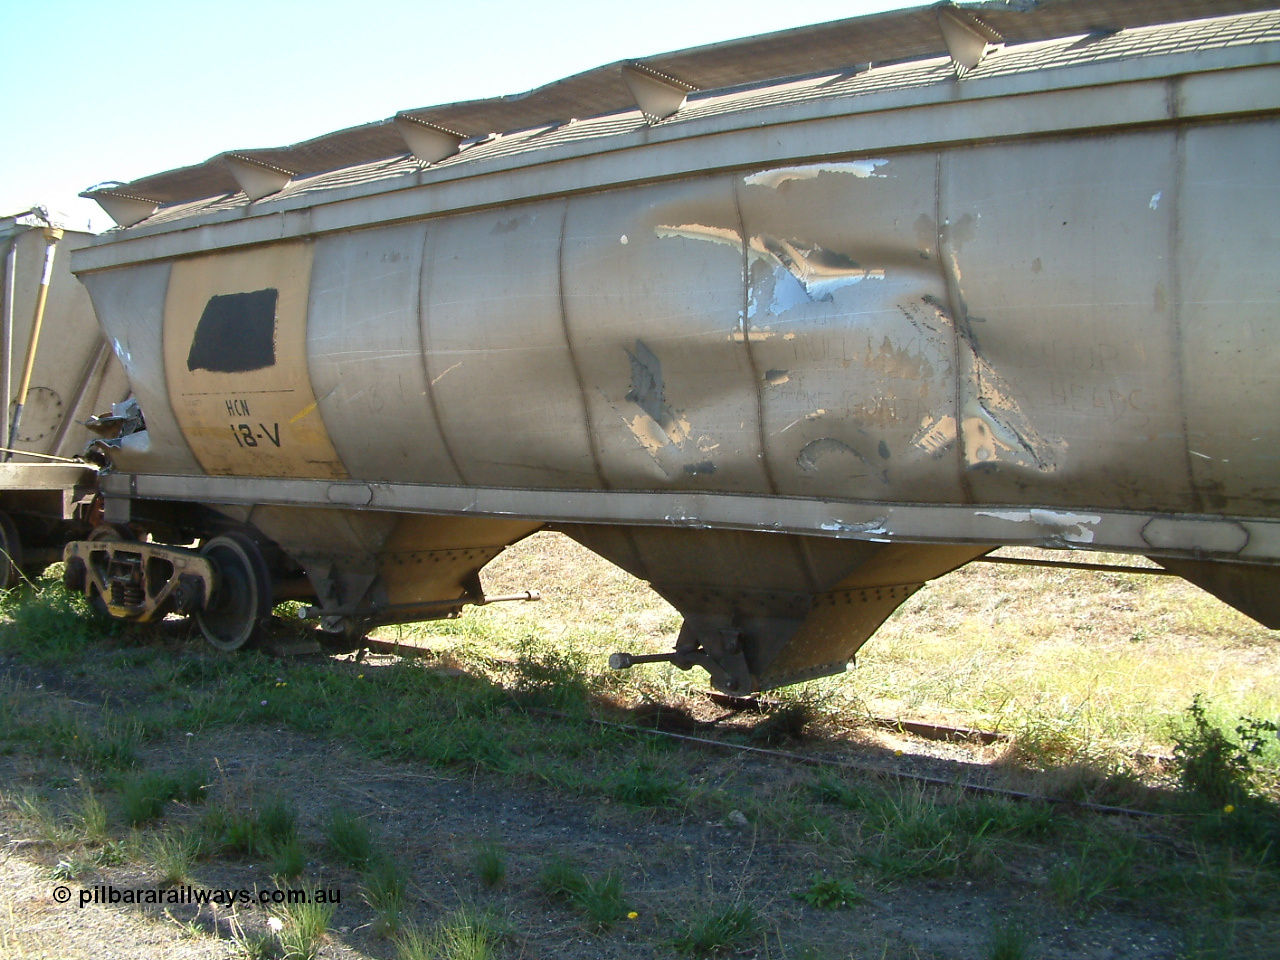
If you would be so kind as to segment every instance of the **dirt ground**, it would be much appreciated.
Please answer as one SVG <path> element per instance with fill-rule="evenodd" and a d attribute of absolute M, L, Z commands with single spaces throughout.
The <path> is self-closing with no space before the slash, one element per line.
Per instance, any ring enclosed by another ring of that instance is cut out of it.
<path fill-rule="evenodd" d="M 26 710 L 73 713 L 91 728 L 109 714 L 152 724 L 137 749 L 137 766 L 104 776 L 117 861 L 86 862 L 84 849 L 51 842 L 19 814 L 17 798 L 34 791 L 63 811 L 85 790 L 88 773 L 67 759 L 0 732 L 0 959 L 280 957 L 253 944 L 269 930 L 270 908 L 77 904 L 83 889 L 163 886 L 147 843 L 164 833 L 194 828 L 210 804 L 171 802 L 163 818 L 135 830 L 122 825 L 111 779 L 192 767 L 210 771 L 209 796 L 248 809 L 264 796 L 285 797 L 296 808 L 307 883 L 342 895 L 317 957 L 402 959 L 393 935 L 369 901 L 364 878 L 326 848 L 323 827 L 335 808 L 355 813 L 409 879 L 400 928 L 438 924 L 463 911 L 490 916 L 500 937 L 495 951 L 421 953 L 442 960 L 682 957 L 679 934 L 725 906 L 749 905 L 755 925 L 718 955 L 761 960 L 1244 960 L 1280 956 L 1275 910 L 1265 901 L 1276 874 L 1242 868 L 1231 851 L 1211 853 L 1159 821 L 1054 808 L 1056 838 L 995 843 L 959 869 L 907 872 L 866 859 L 876 849 L 865 813 L 841 807 L 814 789 L 822 770 L 791 759 L 685 743 L 661 753 L 642 736 L 622 739 L 611 761 L 618 770 L 653 755 L 680 787 L 671 800 L 633 805 L 588 781 L 609 771 L 591 767 L 576 786 L 571 775 L 582 725 L 541 721 L 542 754 L 510 730 L 503 707 L 485 732 L 562 767 L 504 772 L 477 763 L 378 760 L 360 737 L 306 733 L 286 722 L 218 722 L 185 730 L 149 721 L 199 690 L 174 679 L 180 666 L 199 678 L 226 668 L 183 624 L 172 622 L 152 637 L 126 635 L 60 664 L 0 653 L 0 682 L 20 683 Z M 1039 656 L 1022 701 L 1053 679 L 1044 663 L 1077 663 L 1094 691 L 1103 675 L 1127 690 L 1148 681 L 1180 706 L 1206 681 L 1265 694 L 1275 638 L 1166 582 L 1134 588 L 1121 576 L 988 568 L 944 581 L 883 629 L 870 665 L 843 683 L 859 695 L 799 739 L 767 743 L 770 748 L 862 767 L 843 782 L 926 804 L 934 801 L 893 773 L 1055 794 L 1071 788 L 1071 770 L 1040 773 L 1008 763 L 1011 742 L 941 742 L 875 726 L 867 713 L 973 724 L 1000 713 L 981 704 L 951 711 L 941 693 L 985 684 L 994 690 Z M 622 642 L 642 651 L 668 649 L 679 617 L 641 584 L 556 534 L 540 534 L 506 553 L 485 575 L 491 593 L 541 588 L 543 603 L 471 611 L 452 634 L 397 627 L 379 635 L 427 647 L 484 643 L 541 633 L 548 643 L 585 645 L 594 663 Z M 543 873 L 553 861 L 567 860 L 592 879 L 617 874 L 628 910 L 604 929 L 544 890 Z M 396 670 L 397 658 L 374 653 L 359 662 L 303 644 L 278 646 L 257 670 L 284 683 L 295 669 L 343 683 Z M 686 674 L 664 679 L 654 670 L 645 697 L 677 700 L 691 735 L 743 739 L 760 716 L 727 716 Z M 278 885 L 264 857 L 222 854 L 197 859 L 189 882 L 202 889 L 272 890 Z M 1201 884 L 1224 910 L 1199 934 L 1179 911 L 1148 901 L 1165 884 Z M 1132 885 L 1090 870 L 1112 846 L 1141 850 Z M 826 881 L 848 881 L 858 893 L 846 907 L 823 909 L 803 896 Z M 495 887 L 480 883 L 475 852 L 484 846 L 501 850 L 507 876 Z M 1142 859 L 1154 850 L 1181 858 L 1166 877 Z M 1081 886 L 1063 897 L 1053 886 L 1075 863 Z M 1076 702 L 1070 686 L 1035 694 L 1049 704 Z M 71 903 L 54 901 L 57 886 L 69 888 Z M 452 671 L 446 655 L 432 669 Z"/>
<path fill-rule="evenodd" d="M 1179 934 L 1160 919 L 1097 911 L 1086 917 L 1049 909 L 1034 892 L 1048 864 L 1022 862 L 998 880 L 934 879 L 878 886 L 850 910 L 818 910 L 793 896 L 833 864 L 817 843 L 779 838 L 740 817 L 703 816 L 695 804 L 641 809 L 503 782 L 491 774 L 373 761 L 341 743 L 260 726 L 187 735 L 183 730 L 142 752 L 145 766 L 202 765 L 219 771 L 220 788 L 247 797 L 267 790 L 288 795 L 297 805 L 303 839 L 317 852 L 325 813 L 338 805 L 364 818 L 410 873 L 410 914 L 427 922 L 465 905 L 494 910 L 510 924 L 504 955 L 533 958 L 665 957 L 678 919 L 705 903 L 746 899 L 765 921 L 753 943 L 733 952 L 738 957 L 986 958 L 993 927 L 1011 917 L 1028 932 L 1029 956 L 1044 958 L 1175 958 Z M 64 907 L 51 900 L 58 853 L 26 838 L 10 818 L 1 837 L 0 883 L 3 956 L 16 958 L 215 957 L 243 955 L 231 937 L 231 914 L 213 908 L 76 906 L 79 890 L 108 882 L 118 887 L 156 885 L 143 865 L 98 869 L 69 883 L 73 901 Z M 540 892 L 537 874 L 552 855 L 567 857 L 592 871 L 617 870 L 635 916 L 601 932 Z M 316 855 L 305 875 L 320 887 L 342 891 L 321 958 L 392 957 L 395 947 L 374 928 L 355 873 Z M 811 777 L 805 768 L 769 757 L 700 751 L 689 772 L 697 782 L 787 783 Z M 937 774 L 962 763 L 967 749 L 885 734 L 838 749 L 848 760 L 881 761 L 892 750 L 920 748 L 895 759 Z M 266 864 L 221 859 L 196 866 L 195 882 L 210 888 L 273 887 Z M 508 853 L 507 879 L 494 891 L 483 888 L 469 863 L 477 844 L 497 841 Z M 84 681 L 60 680 L 56 671 L 32 672 L 9 664 L 8 671 L 42 682 L 44 692 L 84 703 L 103 693 Z M 11 792 L 49 775 L 41 764 L 13 755 L 0 758 L 0 783 Z M 246 930 L 265 930 L 267 911 L 254 907 L 238 911 L 234 918 Z M 170 820 L 195 814 L 179 809 Z"/>

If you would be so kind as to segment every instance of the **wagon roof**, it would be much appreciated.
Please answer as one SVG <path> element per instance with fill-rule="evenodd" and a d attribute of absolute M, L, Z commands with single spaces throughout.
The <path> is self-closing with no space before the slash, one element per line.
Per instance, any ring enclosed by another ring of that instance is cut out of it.
<path fill-rule="evenodd" d="M 464 149 L 444 163 L 491 153 L 500 135 L 581 125 L 574 135 L 600 135 L 602 118 L 624 118 L 628 128 L 644 121 L 623 70 L 630 67 L 688 94 L 688 105 L 673 121 L 703 112 L 715 96 L 740 90 L 738 109 L 751 99 L 752 88 L 777 87 L 781 81 L 825 75 L 850 80 L 869 67 L 946 57 L 947 47 L 940 25 L 940 10 L 952 11 L 981 39 L 1007 46 L 1088 34 L 1105 36 L 1138 27 L 1189 21 L 1276 9 L 1276 0 L 1010 0 L 961 5 L 938 4 L 830 22 L 606 65 L 515 95 L 404 110 L 392 118 L 342 130 L 288 146 L 227 151 L 199 164 L 152 175 L 124 184 L 99 185 L 83 194 L 98 199 L 117 197 L 146 202 L 161 208 L 160 215 L 190 216 L 192 201 L 247 203 L 230 161 L 246 161 L 294 182 L 356 167 L 419 165 L 407 148 L 396 122 L 417 121 L 458 140 Z"/>

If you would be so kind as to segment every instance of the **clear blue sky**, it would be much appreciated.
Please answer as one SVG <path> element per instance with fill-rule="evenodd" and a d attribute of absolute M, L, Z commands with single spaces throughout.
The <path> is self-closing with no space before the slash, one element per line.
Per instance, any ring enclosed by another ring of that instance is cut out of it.
<path fill-rule="evenodd" d="M 796 4 L 765 0 L 655 0 L 626 3 L 550 0 L 524 3 L 499 0 L 334 2 L 330 0 L 221 0 L 217 3 L 146 0 L 0 0 L 0 216 L 43 204 L 75 224 L 104 229 L 111 223 L 95 204 L 76 198 L 77 192 L 99 181 L 131 179 L 205 159 L 224 150 L 287 144 L 414 107 L 519 92 L 606 62 L 916 4 L 893 0 L 810 0 Z"/>

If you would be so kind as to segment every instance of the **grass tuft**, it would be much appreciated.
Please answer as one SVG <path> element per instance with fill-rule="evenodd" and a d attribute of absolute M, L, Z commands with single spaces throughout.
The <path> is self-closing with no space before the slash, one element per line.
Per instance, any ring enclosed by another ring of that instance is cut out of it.
<path fill-rule="evenodd" d="M 670 801 L 678 795 L 680 788 L 676 782 L 659 774 L 650 762 L 643 760 L 631 762 L 620 774 L 614 777 L 608 788 L 609 793 L 614 799 L 630 805 L 644 807 L 660 806 Z"/>
<path fill-rule="evenodd" d="M 26 792 L 12 800 L 21 820 L 31 828 L 38 839 L 59 849 L 74 845 L 79 839 L 76 832 L 58 816 L 44 798 L 33 792 Z"/>
<path fill-rule="evenodd" d="M 495 841 L 488 841 L 476 846 L 473 855 L 473 863 L 475 871 L 482 885 L 487 888 L 494 888 L 502 884 L 505 879 L 507 871 L 506 853 L 502 846 Z"/>
<path fill-rule="evenodd" d="M 343 809 L 333 809 L 324 825 L 324 836 L 327 847 L 339 861 L 353 868 L 360 870 L 364 869 L 374 855 L 375 849 L 372 836 L 364 820 Z"/>
<path fill-rule="evenodd" d="M 141 854 L 155 870 L 158 883 L 164 886 L 182 884 L 190 881 L 194 864 L 200 852 L 200 837 L 186 830 L 167 828 L 147 837 L 141 844 Z"/>
<path fill-rule="evenodd" d="M 155 773 L 147 773 L 132 778 L 125 783 L 120 792 L 119 802 L 121 817 L 127 825 L 136 827 L 160 818 L 163 814 L 167 803 L 173 797 L 175 786 L 171 777 Z"/>
<path fill-rule="evenodd" d="M 369 862 L 362 881 L 361 892 L 363 898 L 377 916 L 375 927 L 381 934 L 394 934 L 401 926 L 407 886 L 407 878 L 399 864 L 388 855 L 375 855 Z"/>
<path fill-rule="evenodd" d="M 702 957 L 710 956 L 730 951 L 740 946 L 759 930 L 759 919 L 750 903 L 740 902 L 725 906 L 711 907 L 692 917 L 685 923 L 681 932 L 671 941 L 671 945 L 677 952 Z"/>
<path fill-rule="evenodd" d="M 496 960 L 499 946 L 504 936 L 504 926 L 491 915 L 463 907 L 428 930 L 412 923 L 394 938 L 397 951 L 397 960 Z"/>
<path fill-rule="evenodd" d="M 81 796 L 77 809 L 72 813 L 72 820 L 82 841 L 89 844 L 103 844 L 109 839 L 108 813 L 104 805 L 92 792 L 88 791 Z"/>
<path fill-rule="evenodd" d="M 257 812 L 256 821 L 259 841 L 263 850 L 297 841 L 297 809 L 283 799 L 273 797 Z"/>
<path fill-rule="evenodd" d="M 272 876 L 284 879 L 294 879 L 302 875 L 306 867 L 307 861 L 306 852 L 300 840 L 296 836 L 285 841 L 279 841 L 271 844 L 269 850 L 271 861 L 270 869 Z"/>
<path fill-rule="evenodd" d="M 1015 921 L 1006 919 L 995 924 L 991 933 L 986 954 L 987 960 L 1026 960 L 1029 954 L 1030 940 L 1023 926 Z"/>
<path fill-rule="evenodd" d="M 628 911 L 620 878 L 612 869 L 599 879 L 591 879 L 570 862 L 562 858 L 554 858 L 544 867 L 539 879 L 540 887 L 548 898 L 569 903 L 586 916 L 591 923 L 602 929 L 606 929 L 626 915 Z"/>
<path fill-rule="evenodd" d="M 335 910 L 335 905 L 315 902 L 314 890 L 307 888 L 306 903 L 284 904 L 276 915 L 283 926 L 277 935 L 281 948 L 281 960 L 315 960 L 319 952 Z"/>

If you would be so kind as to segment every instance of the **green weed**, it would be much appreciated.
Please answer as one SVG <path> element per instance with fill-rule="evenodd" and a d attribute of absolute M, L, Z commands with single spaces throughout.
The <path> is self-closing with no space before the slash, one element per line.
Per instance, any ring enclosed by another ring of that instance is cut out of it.
<path fill-rule="evenodd" d="M 176 783 L 171 777 L 156 773 L 148 773 L 131 778 L 125 782 L 120 792 L 119 802 L 121 817 L 128 826 L 139 826 L 161 817 L 167 804 L 173 797 L 176 790 Z"/>
<path fill-rule="evenodd" d="M 1051 896 L 1062 908 L 1080 913 L 1086 913 L 1104 904 L 1133 885 L 1132 873 L 1136 852 L 1132 845 L 1117 838 L 1091 838 L 1087 843 L 1048 872 L 1048 885 Z"/>
<path fill-rule="evenodd" d="M 836 878 L 815 877 L 812 883 L 805 891 L 794 894 L 795 898 L 821 909 L 848 908 L 862 901 L 865 897 L 853 881 Z"/>
<path fill-rule="evenodd" d="M 570 900 L 586 886 L 586 877 L 580 870 L 564 858 L 557 857 L 551 859 L 544 867 L 539 876 L 539 885 L 544 894 L 551 899 L 560 900 Z"/>
<path fill-rule="evenodd" d="M 851 785 L 830 774 L 822 774 L 810 786 L 812 793 L 822 801 L 857 811 L 865 810 L 872 804 L 875 794 L 881 792 L 860 784 Z"/>
<path fill-rule="evenodd" d="M 136 719 L 119 717 L 112 713 L 104 711 L 97 723 L 89 724 L 65 714 L 55 717 L 49 722 L 46 734 L 51 745 L 63 756 L 73 761 L 79 762 L 94 770 L 128 769 L 137 765 L 137 749 L 143 739 L 142 728 Z"/>
<path fill-rule="evenodd" d="M 1174 754 L 1176 768 L 1183 786 L 1196 795 L 1217 806 L 1237 803 L 1255 795 L 1255 761 L 1277 730 L 1274 722 L 1244 717 L 1236 729 L 1237 741 L 1208 720 L 1206 704 L 1198 693 L 1185 712 L 1182 722 L 1174 733 Z"/>
<path fill-rule="evenodd" d="M 198 768 L 184 768 L 176 773 L 173 778 L 175 783 L 174 798 L 189 804 L 199 804 L 205 800 L 208 787 L 211 781 L 208 771 Z"/>
<path fill-rule="evenodd" d="M 296 836 L 286 840 L 272 843 L 269 848 L 271 859 L 271 876 L 286 879 L 294 879 L 300 876 L 305 870 L 307 861 L 305 848 Z"/>
<path fill-rule="evenodd" d="M 273 798 L 263 805 L 256 815 L 257 833 L 259 842 L 264 850 L 296 841 L 297 835 L 297 810 L 290 804 L 281 798 Z"/>
<path fill-rule="evenodd" d="M 70 593 L 57 586 L 40 584 L 9 591 L 0 600 L 0 614 L 6 618 L 0 625 L 0 650 L 19 656 L 25 660 L 43 665 L 52 665 L 70 662 L 79 656 L 92 644 L 117 631 L 116 623 L 96 617 L 83 596 Z"/>
<path fill-rule="evenodd" d="M 49 871 L 48 875 L 49 879 L 57 881 L 75 881 L 85 874 L 93 870 L 96 865 L 91 859 L 77 856 L 73 856 L 69 858 L 60 859 Z"/>

